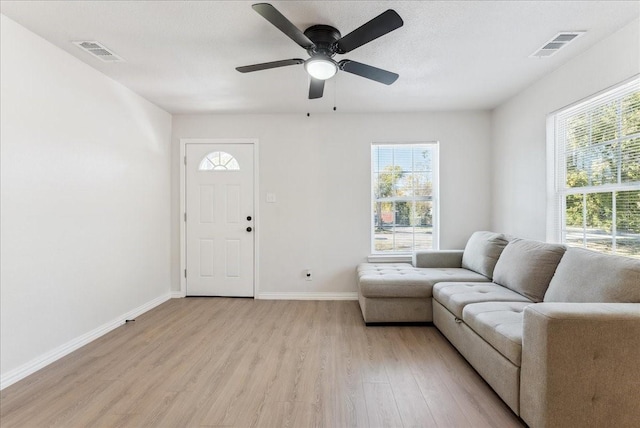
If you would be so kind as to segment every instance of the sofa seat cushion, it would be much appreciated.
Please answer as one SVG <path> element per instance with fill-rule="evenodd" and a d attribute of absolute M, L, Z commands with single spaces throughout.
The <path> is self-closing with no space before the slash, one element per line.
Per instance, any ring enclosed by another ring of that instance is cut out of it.
<path fill-rule="evenodd" d="M 451 282 L 443 282 L 436 284 L 433 288 L 433 297 L 453 314 L 461 320 L 464 307 L 469 304 L 484 302 L 523 302 L 532 303 L 527 298 L 513 291 L 494 283 L 463 282 L 459 283 Z"/>
<path fill-rule="evenodd" d="M 360 293 L 365 297 L 374 298 L 401 298 L 405 297 L 424 298 L 432 298 L 432 288 L 435 283 L 446 281 L 450 282 L 465 281 L 489 281 L 486 277 L 463 268 L 416 268 L 407 263 L 382 263 L 376 264 L 364 263 L 359 265 L 357 269 Z"/>
<path fill-rule="evenodd" d="M 462 318 L 465 323 L 495 349 L 517 366 L 521 367 L 521 362 L 523 327 L 523 309 L 532 303 L 526 302 L 487 302 L 470 304 L 464 307 Z"/>
<path fill-rule="evenodd" d="M 558 266 L 544 297 L 544 302 L 563 302 L 584 303 L 591 302 L 614 303 L 640 303 L 640 260 L 630 258 L 622 256 L 608 255 L 580 248 L 568 248 Z"/>

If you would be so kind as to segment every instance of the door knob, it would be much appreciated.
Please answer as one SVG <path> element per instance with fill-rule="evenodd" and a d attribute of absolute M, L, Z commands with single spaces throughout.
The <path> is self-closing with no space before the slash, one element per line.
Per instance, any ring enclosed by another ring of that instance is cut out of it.
<path fill-rule="evenodd" d="M 252 219 L 252 217 L 251 216 L 247 216 L 246 220 L 247 218 L 247 221 L 251 221 Z"/>
<path fill-rule="evenodd" d="M 246 230 L 247 232 L 251 232 L 252 230 L 252 228 L 251 227 L 247 227 Z"/>

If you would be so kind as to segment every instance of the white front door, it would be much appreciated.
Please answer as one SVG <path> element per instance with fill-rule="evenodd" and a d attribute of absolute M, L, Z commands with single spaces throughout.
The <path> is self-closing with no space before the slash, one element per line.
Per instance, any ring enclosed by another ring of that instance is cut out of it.
<path fill-rule="evenodd" d="M 254 198 L 254 144 L 186 144 L 186 295 L 191 296 L 254 296 L 254 214 L 253 210 Z"/>

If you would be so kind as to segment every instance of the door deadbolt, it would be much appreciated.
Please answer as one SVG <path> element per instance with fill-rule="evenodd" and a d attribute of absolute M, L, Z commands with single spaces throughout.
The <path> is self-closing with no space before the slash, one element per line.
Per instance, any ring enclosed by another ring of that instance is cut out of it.
<path fill-rule="evenodd" d="M 252 219 L 252 217 L 251 216 L 247 216 L 246 220 L 247 218 L 247 221 L 251 221 Z"/>

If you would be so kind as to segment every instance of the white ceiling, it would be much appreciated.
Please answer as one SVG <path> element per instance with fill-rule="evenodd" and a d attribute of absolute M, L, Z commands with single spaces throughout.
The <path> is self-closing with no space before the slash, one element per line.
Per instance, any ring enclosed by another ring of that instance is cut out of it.
<path fill-rule="evenodd" d="M 398 82 L 388 86 L 343 72 L 327 82 L 323 99 L 308 100 L 308 76 L 301 65 L 244 74 L 235 71 L 236 66 L 293 58 L 308 58 L 306 52 L 254 11 L 249 1 L 1 1 L 0 12 L 171 113 L 217 113 L 330 112 L 335 104 L 341 112 L 396 112 L 493 108 L 530 84 L 640 16 L 640 1 L 274 1 L 270 3 L 302 30 L 313 24 L 327 24 L 337 27 L 345 35 L 388 8 L 394 8 L 404 20 L 403 27 L 336 59 L 347 58 L 399 73 Z M 559 32 L 586 30 L 585 34 L 550 58 L 528 58 L 531 54 Z M 97 40 L 125 59 L 124 63 L 104 63 L 84 52 L 70 42 L 80 40 Z"/>

